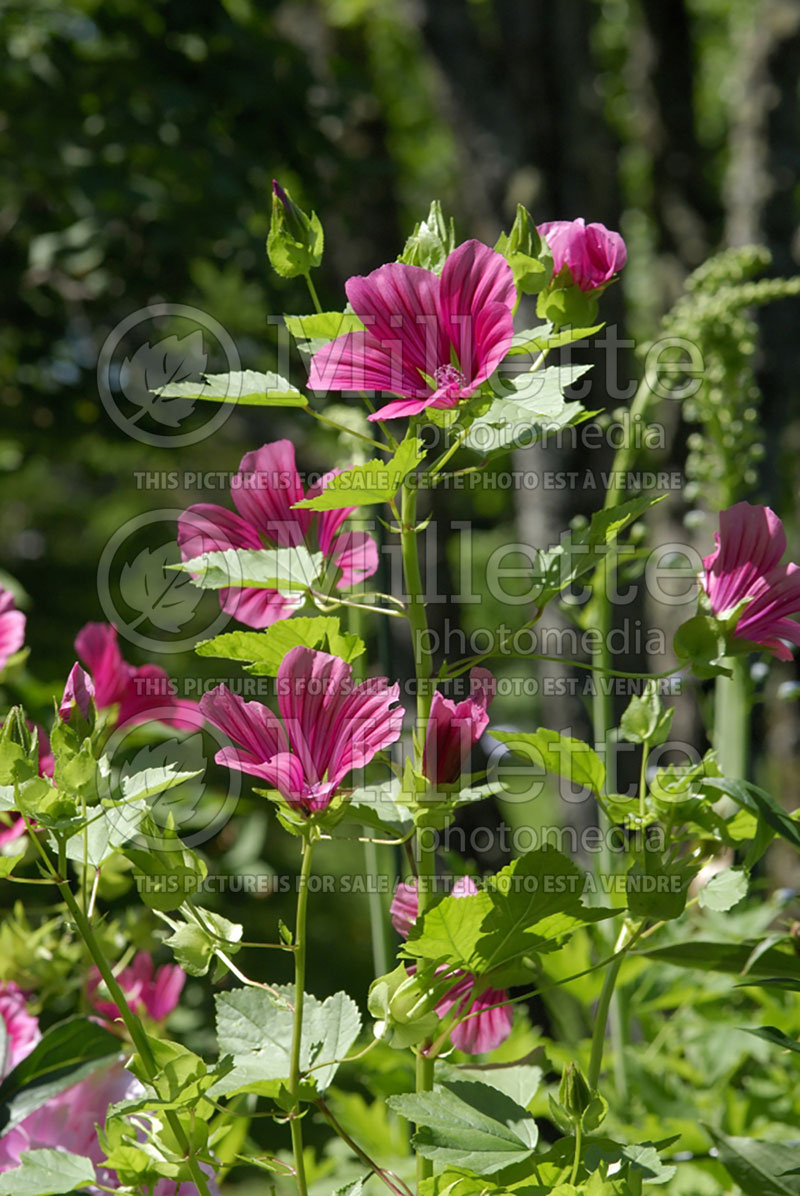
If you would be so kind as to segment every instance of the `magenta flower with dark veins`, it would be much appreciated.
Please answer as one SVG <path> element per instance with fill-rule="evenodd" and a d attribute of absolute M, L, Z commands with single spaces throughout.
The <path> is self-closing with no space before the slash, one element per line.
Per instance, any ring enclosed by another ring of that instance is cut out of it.
<path fill-rule="evenodd" d="M 224 748 L 215 755 L 217 763 L 265 780 L 282 794 L 290 806 L 307 814 L 325 810 L 347 774 L 366 765 L 378 751 L 396 741 L 401 733 L 403 710 L 397 705 L 399 686 L 382 678 L 353 683 L 351 666 L 337 657 L 298 646 L 285 655 L 277 675 L 277 695 L 280 717 L 259 702 L 247 702 L 221 684 L 202 697 L 200 707 L 207 720 L 226 734 L 236 746 Z"/>
<path fill-rule="evenodd" d="M 145 1014 L 155 1021 L 163 1021 L 177 1005 L 186 980 L 186 974 L 180 966 L 167 964 L 155 970 L 152 957 L 147 951 L 137 952 L 131 964 L 120 972 L 117 979 L 131 1007 L 137 1015 Z M 114 1002 L 97 994 L 101 979 L 99 971 L 94 966 L 90 973 L 87 989 L 89 997 L 95 1008 L 112 1022 L 122 1016 Z"/>
<path fill-rule="evenodd" d="M 456 969 L 448 976 L 454 982 L 435 1008 L 440 1018 L 444 1018 L 454 1007 L 459 1016 L 465 1016 L 465 1020 L 453 1028 L 450 1037 L 454 1047 L 468 1054 L 483 1054 L 496 1048 L 508 1037 L 512 1026 L 512 1015 L 507 991 L 488 987 L 473 998 L 476 978 L 468 972 Z M 390 914 L 394 927 L 403 938 L 407 937 L 418 916 L 418 894 L 415 885 L 399 883 L 391 905 Z M 452 895 L 457 898 L 471 896 L 479 891 L 470 877 L 460 877 L 453 886 Z M 447 977 L 447 967 L 437 969 L 437 975 Z M 411 974 L 415 970 L 413 966 L 408 969 Z"/>
<path fill-rule="evenodd" d="M 583 292 L 594 290 L 606 284 L 625 266 L 627 255 L 625 244 L 619 233 L 609 230 L 601 223 L 591 223 L 586 226 L 584 219 L 580 217 L 572 221 L 553 221 L 538 226 L 538 232 L 545 240 L 553 255 L 554 276 L 558 275 L 566 265 L 574 282 Z"/>
<path fill-rule="evenodd" d="M 94 701 L 99 712 L 117 706 L 117 726 L 136 724 L 152 719 L 168 725 L 184 729 L 198 729 L 204 725 L 197 703 L 173 696 L 173 684 L 166 672 L 153 663 L 136 667 L 123 660 L 117 640 L 117 629 L 111 624 L 89 623 L 82 628 L 75 640 L 75 650 L 88 668 L 94 688 Z"/>
<path fill-rule="evenodd" d="M 460 246 L 447 257 L 440 277 L 422 267 L 390 262 L 365 276 L 350 277 L 345 287 L 349 302 L 366 330 L 347 333 L 324 346 L 313 356 L 308 386 L 319 391 L 375 391 L 402 396 L 369 416 L 371 420 L 414 415 L 429 407 L 447 409 L 468 398 L 494 371 L 509 351 L 513 335 L 513 310 L 517 297 L 511 268 L 500 254 L 474 239 Z"/>
<path fill-rule="evenodd" d="M 434 694 L 427 726 L 423 762 L 423 774 L 432 782 L 439 785 L 451 785 L 459 780 L 472 748 L 480 739 L 489 723 L 488 707 L 493 696 L 496 683 L 492 674 L 484 668 L 473 668 L 470 674 L 470 696 L 459 703 L 443 697 L 439 691 Z"/>
<path fill-rule="evenodd" d="M 237 549 L 253 549 L 306 546 L 319 549 L 341 572 L 337 587 L 348 587 L 374 574 L 378 566 L 377 543 L 365 532 L 341 532 L 342 525 L 356 507 L 319 512 L 306 509 L 292 510 L 294 504 L 320 494 L 336 474 L 334 470 L 306 493 L 296 467 L 294 447 L 287 439 L 265 445 L 241 458 L 240 471 L 232 478 L 231 495 L 238 512 L 214 504 L 200 503 L 189 508 L 179 519 L 178 541 L 184 562 L 206 553 Z M 221 608 L 242 623 L 259 630 L 291 615 L 304 601 L 304 594 L 294 597 L 271 589 L 232 587 L 219 590 Z"/>
<path fill-rule="evenodd" d="M 715 533 L 716 550 L 704 559 L 704 574 L 700 580 L 714 614 L 722 620 L 745 599 L 749 600 L 737 620 L 733 633 L 737 637 L 762 645 L 782 660 L 791 660 L 791 652 L 784 641 L 800 645 L 800 626 L 788 616 L 800 613 L 800 567 L 793 563 L 780 564 L 786 549 L 786 537 L 781 521 L 770 508 L 741 502 L 720 513 L 720 530 Z"/>

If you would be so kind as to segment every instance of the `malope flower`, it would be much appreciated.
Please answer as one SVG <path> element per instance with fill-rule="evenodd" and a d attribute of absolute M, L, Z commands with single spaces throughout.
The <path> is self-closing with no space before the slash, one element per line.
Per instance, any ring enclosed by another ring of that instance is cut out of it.
<path fill-rule="evenodd" d="M 594 290 L 605 285 L 625 266 L 627 254 L 625 244 L 619 233 L 609 230 L 601 223 L 591 223 L 586 226 L 584 219 L 580 217 L 572 221 L 554 221 L 538 225 L 538 232 L 545 240 L 553 255 L 554 278 L 567 266 L 574 283 L 583 292 Z"/>
<path fill-rule="evenodd" d="M 337 587 L 346 588 L 375 573 L 378 566 L 377 543 L 365 532 L 341 532 L 342 524 L 357 509 L 353 507 L 321 512 L 293 508 L 293 504 L 320 494 L 336 473 L 325 475 L 320 485 L 305 492 L 296 467 L 294 447 L 289 440 L 280 440 L 244 455 L 231 486 L 231 496 L 238 511 L 207 503 L 192 505 L 179 519 L 178 541 L 184 562 L 206 553 L 237 549 L 253 549 L 308 546 L 319 549 L 341 572 Z M 265 588 L 232 587 L 219 590 L 220 607 L 242 623 L 259 630 L 291 615 L 305 599 Z"/>
<path fill-rule="evenodd" d="M 704 559 L 704 572 L 701 583 L 716 618 L 723 619 L 737 608 L 744 600 L 748 600 L 733 629 L 733 636 L 762 645 L 782 660 L 791 660 L 791 652 L 784 641 L 800 645 L 800 626 L 788 616 L 800 613 L 800 567 L 793 563 L 780 563 L 786 549 L 786 536 L 781 521 L 769 507 L 740 502 L 720 513 L 720 529 L 715 534 L 716 550 Z"/>
<path fill-rule="evenodd" d="M 513 339 L 513 310 L 517 296 L 511 268 L 500 254 L 474 239 L 460 246 L 447 257 L 440 277 L 422 267 L 390 262 L 365 276 L 350 277 L 345 287 L 349 302 L 366 330 L 347 333 L 324 346 L 313 356 L 308 386 L 319 391 L 378 391 L 402 396 L 369 416 L 370 420 L 414 415 L 429 407 L 449 409 L 470 396 L 488 379 L 506 355 Z"/>
<path fill-rule="evenodd" d="M 280 716 L 259 702 L 247 702 L 221 684 L 202 697 L 199 707 L 210 723 L 225 733 L 236 746 L 223 748 L 215 757 L 219 764 L 265 780 L 280 792 L 290 806 L 308 815 L 326 809 L 346 775 L 368 763 L 378 751 L 399 739 L 404 711 L 397 705 L 399 686 L 381 678 L 353 684 L 351 666 L 337 657 L 298 646 L 285 655 L 277 675 L 277 697 Z"/>

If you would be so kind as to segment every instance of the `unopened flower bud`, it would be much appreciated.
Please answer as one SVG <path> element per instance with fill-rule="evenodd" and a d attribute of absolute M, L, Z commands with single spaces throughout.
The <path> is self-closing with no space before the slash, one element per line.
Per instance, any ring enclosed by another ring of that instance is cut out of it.
<path fill-rule="evenodd" d="M 573 1121 L 579 1122 L 592 1101 L 592 1094 L 587 1082 L 576 1062 L 570 1062 L 564 1069 L 559 1090 L 559 1102 Z"/>
<path fill-rule="evenodd" d="M 311 269 L 319 265 L 322 258 L 324 239 L 321 223 L 314 212 L 309 217 L 292 199 L 277 181 L 273 180 L 272 210 L 270 228 L 267 240 L 267 253 L 273 269 L 283 277 L 290 278 L 308 274 Z"/>

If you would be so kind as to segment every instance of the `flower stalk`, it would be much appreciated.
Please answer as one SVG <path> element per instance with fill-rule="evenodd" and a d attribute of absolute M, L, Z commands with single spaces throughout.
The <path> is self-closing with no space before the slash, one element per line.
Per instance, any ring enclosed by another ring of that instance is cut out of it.
<path fill-rule="evenodd" d="M 305 989 L 307 904 L 314 845 L 311 835 L 307 834 L 303 839 L 302 859 L 298 890 L 294 947 L 295 983 L 294 1017 L 290 1059 L 289 1090 L 293 1105 L 290 1123 L 298 1196 L 307 1196 L 307 1186 L 303 1148 L 303 1135 L 300 1111 L 300 1086 L 302 1031 Z"/>

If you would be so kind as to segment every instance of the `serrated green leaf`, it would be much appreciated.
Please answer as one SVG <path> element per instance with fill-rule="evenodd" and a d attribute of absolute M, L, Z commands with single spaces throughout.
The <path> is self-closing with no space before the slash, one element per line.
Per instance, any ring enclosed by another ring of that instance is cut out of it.
<path fill-rule="evenodd" d="M 307 405 L 308 399 L 287 380 L 275 373 L 264 373 L 250 370 L 224 374 L 207 374 L 201 382 L 179 382 L 159 388 L 157 392 L 162 397 L 180 397 L 218 402 L 230 402 L 242 405 L 281 407 L 302 407 Z"/>
<path fill-rule="evenodd" d="M 0 1195 L 5 1196 L 59 1196 L 96 1183 L 95 1169 L 90 1159 L 62 1149 L 36 1149 L 26 1151 L 21 1157 L 20 1166 L 0 1176 Z"/>
<path fill-rule="evenodd" d="M 544 369 L 520 374 L 506 380 L 509 390 L 507 396 L 495 399 L 488 411 L 474 421 L 464 442 L 465 446 L 485 457 L 514 446 L 528 446 L 550 434 L 583 421 L 591 415 L 579 402 L 565 400 L 563 391 L 587 371 L 588 365 L 550 366 Z"/>
<path fill-rule="evenodd" d="M 535 732 L 506 732 L 490 730 L 492 737 L 507 745 L 511 751 L 523 756 L 549 772 L 566 777 L 579 786 L 588 788 L 597 793 L 601 793 L 605 782 L 605 766 L 595 751 L 584 741 L 569 737 L 547 728 L 540 728 Z"/>
<path fill-rule="evenodd" d="M 289 332 L 298 341 L 314 341 L 320 344 L 327 343 L 349 332 L 363 330 L 364 326 L 360 318 L 354 312 L 323 312 L 304 315 L 284 315 L 284 321 Z"/>
<path fill-rule="evenodd" d="M 299 508 L 324 511 L 389 502 L 398 492 L 404 480 L 424 458 L 425 454 L 422 440 L 408 436 L 389 460 L 374 459 L 341 472 L 331 480 L 321 494 L 294 504 L 293 509 Z"/>
<path fill-rule="evenodd" d="M 323 554 L 319 552 L 312 553 L 302 546 L 271 549 L 235 549 L 206 553 L 170 568 L 192 574 L 194 584 L 203 589 L 237 588 L 242 587 L 271 589 L 298 595 L 309 588 L 319 577 L 323 569 Z"/>
<path fill-rule="evenodd" d="M 453 1164 L 486 1175 L 531 1157 L 539 1137 L 536 1124 L 526 1111 L 503 1093 L 482 1084 L 453 1082 L 433 1093 L 408 1094 L 389 1097 L 387 1102 L 392 1109 L 419 1127 L 411 1141 L 418 1153 L 441 1164 Z"/>
<path fill-rule="evenodd" d="M 285 619 L 262 631 L 238 631 L 227 633 L 197 644 L 194 650 L 201 656 L 236 660 L 249 663 L 248 671 L 257 675 L 276 676 L 283 658 L 293 647 L 323 648 L 350 663 L 364 653 L 365 645 L 361 637 L 341 631 L 340 620 L 333 616 L 310 617 L 296 616 L 290 619 Z"/>
<path fill-rule="evenodd" d="M 629 869 L 626 880 L 628 907 L 633 917 L 666 921 L 679 917 L 685 907 L 688 888 L 698 869 L 682 860 L 669 862 L 661 858 L 658 852 L 646 849 L 635 861 Z"/>
<path fill-rule="evenodd" d="M 412 928 L 402 953 L 415 960 L 462 969 L 499 986 L 529 981 L 533 970 L 532 954 L 553 950 L 564 937 L 577 927 L 612 916 L 615 910 L 584 906 L 582 898 L 587 879 L 572 861 L 548 845 L 520 857 L 487 881 L 489 887 L 474 894 L 463 896 L 450 895 L 428 909 Z"/>
<path fill-rule="evenodd" d="M 292 1005 L 294 993 L 293 986 L 279 986 L 276 990 L 277 998 L 263 989 L 245 988 L 217 995 L 217 1031 L 220 1053 L 233 1055 L 233 1070 L 211 1090 L 214 1097 L 243 1090 L 274 1096 L 282 1083 L 288 1083 L 294 1016 Z M 304 1002 L 301 1056 L 301 1069 L 320 1093 L 329 1085 L 338 1067 L 338 1060 L 344 1057 L 359 1033 L 361 1022 L 358 1007 L 347 994 L 341 992 L 321 1002 L 307 993 Z"/>
<path fill-rule="evenodd" d="M 720 912 L 724 912 L 732 908 L 747 895 L 749 878 L 746 871 L 736 868 L 729 868 L 716 873 L 701 890 L 699 894 L 698 902 L 701 907 Z"/>

